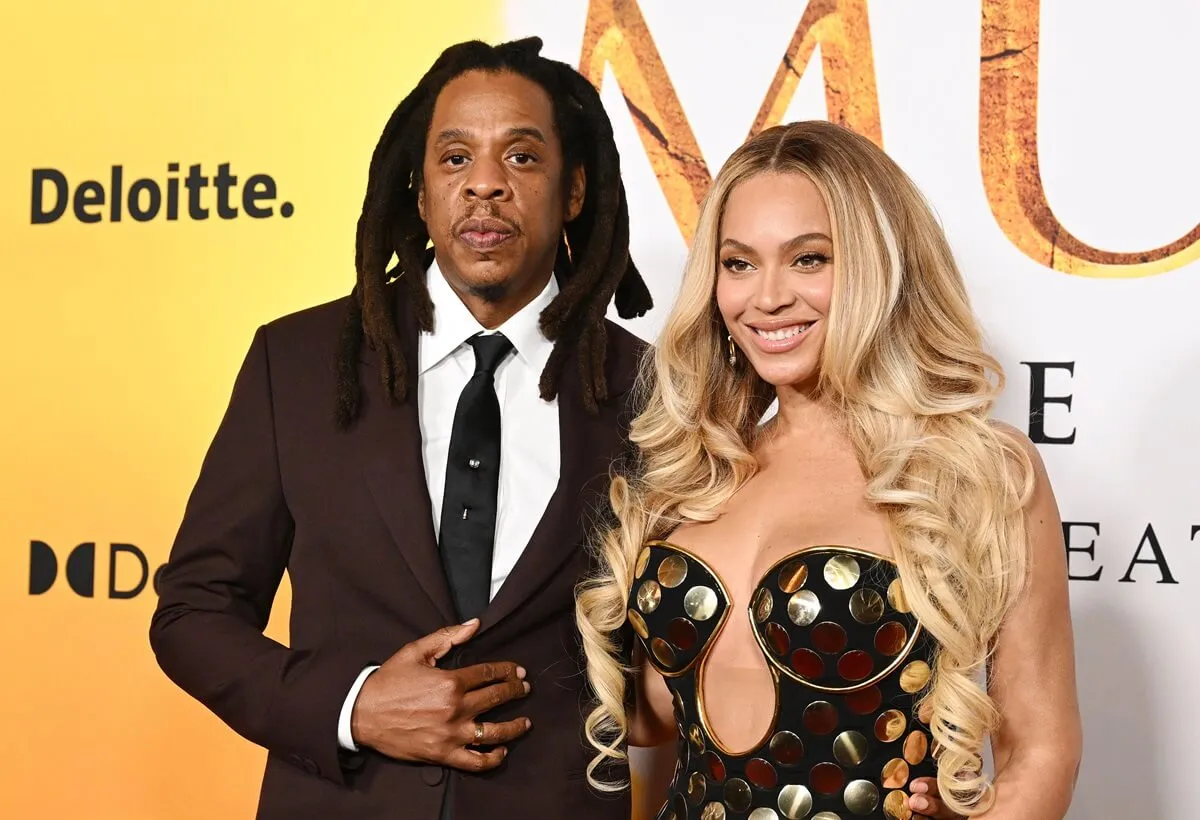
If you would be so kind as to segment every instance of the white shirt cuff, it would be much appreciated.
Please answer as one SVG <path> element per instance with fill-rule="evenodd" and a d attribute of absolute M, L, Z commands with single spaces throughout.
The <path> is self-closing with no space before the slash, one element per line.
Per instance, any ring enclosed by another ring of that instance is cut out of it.
<path fill-rule="evenodd" d="M 343 749 L 354 752 L 359 751 L 353 737 L 351 720 L 353 709 L 360 691 L 365 681 L 379 666 L 370 666 L 363 669 L 350 689 L 340 712 L 337 735 L 339 744 Z"/>

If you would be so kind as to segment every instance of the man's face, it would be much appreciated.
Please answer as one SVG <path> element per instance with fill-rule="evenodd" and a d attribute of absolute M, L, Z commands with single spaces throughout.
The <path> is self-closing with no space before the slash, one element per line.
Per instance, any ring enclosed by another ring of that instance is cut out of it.
<path fill-rule="evenodd" d="M 538 84 L 515 73 L 470 71 L 449 82 L 437 97 L 426 141 L 419 206 L 444 276 L 465 302 L 495 307 L 506 318 L 537 295 L 550 276 L 564 223 L 578 216 L 584 197 L 583 169 L 572 170 L 569 188 L 564 182 L 564 159 L 550 95 Z"/>

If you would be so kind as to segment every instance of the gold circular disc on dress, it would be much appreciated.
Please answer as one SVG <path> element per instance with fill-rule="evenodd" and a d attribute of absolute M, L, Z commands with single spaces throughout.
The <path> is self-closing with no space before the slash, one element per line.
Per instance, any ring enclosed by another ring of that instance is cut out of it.
<path fill-rule="evenodd" d="M 810 772 L 809 783 L 814 791 L 823 794 L 834 794 L 842 790 L 845 783 L 845 774 L 836 764 L 824 762 L 814 766 Z"/>
<path fill-rule="evenodd" d="M 800 558 L 787 562 L 780 570 L 778 577 L 778 584 L 781 591 L 790 595 L 804 586 L 808 576 L 808 568 L 806 562 Z"/>
<path fill-rule="evenodd" d="M 850 782 L 844 792 L 843 797 L 846 808 L 855 815 L 863 816 L 868 815 L 875 811 L 879 803 L 880 797 L 878 788 L 872 782 L 860 779 Z"/>
<path fill-rule="evenodd" d="M 845 629 L 839 624 L 828 621 L 816 624 L 812 629 L 811 638 L 813 646 L 819 651 L 826 654 L 839 654 L 846 648 L 847 638 Z"/>
<path fill-rule="evenodd" d="M 795 733 L 788 731 L 781 731 L 774 735 L 769 744 L 770 753 L 781 766 L 789 766 L 796 765 L 803 758 L 804 752 L 803 743 Z"/>
<path fill-rule="evenodd" d="M 640 585 L 637 595 L 637 606 L 644 613 L 649 614 L 654 612 L 658 607 L 661 601 L 661 589 L 658 583 L 653 580 L 647 580 Z"/>
<path fill-rule="evenodd" d="M 803 724 L 805 729 L 812 734 L 822 735 L 831 733 L 837 727 L 837 710 L 832 704 L 826 701 L 815 701 L 806 708 L 803 714 Z"/>
<path fill-rule="evenodd" d="M 644 639 L 649 639 L 649 631 L 645 622 L 640 613 L 631 608 L 627 612 L 627 617 L 635 633 Z"/>
<path fill-rule="evenodd" d="M 684 610 L 691 618 L 697 621 L 706 621 L 713 617 L 717 609 L 718 599 L 714 590 L 705 586 L 694 586 L 684 596 Z"/>
<path fill-rule="evenodd" d="M 808 817 L 813 805 L 812 795 L 806 787 L 801 785 L 792 784 L 784 787 L 780 792 L 777 803 L 780 813 L 788 820 L 801 820 Z"/>
<path fill-rule="evenodd" d="M 688 567 L 684 557 L 677 555 L 672 555 L 663 560 L 659 565 L 657 572 L 658 581 L 663 587 L 672 588 L 678 587 L 683 582 L 687 575 Z"/>
<path fill-rule="evenodd" d="M 843 766 L 851 768 L 860 764 L 865 760 L 869 749 L 868 739 L 859 732 L 850 730 L 843 732 L 836 737 L 833 744 L 833 753 L 836 760 Z"/>
<path fill-rule="evenodd" d="M 858 582 L 861 572 L 860 565 L 854 557 L 846 555 L 835 555 L 826 561 L 823 572 L 826 583 L 833 589 L 840 590 L 846 590 L 851 588 Z"/>
<path fill-rule="evenodd" d="M 788 617 L 794 624 L 804 627 L 813 623 L 820 611 L 821 605 L 817 596 L 811 590 L 802 590 L 793 594 L 788 602 Z"/>
<path fill-rule="evenodd" d="M 907 719 L 904 713 L 897 710 L 890 710 L 880 714 L 875 723 L 875 737 L 882 742 L 893 742 L 902 736 L 907 726 Z"/>
<path fill-rule="evenodd" d="M 916 765 L 922 762 L 925 758 L 928 751 L 928 740 L 925 734 L 919 730 L 915 730 L 908 735 L 903 744 L 903 755 L 905 760 L 912 765 Z"/>
<path fill-rule="evenodd" d="M 790 638 L 785 628 L 779 624 L 774 622 L 769 622 L 764 629 L 765 636 L 769 647 L 776 656 L 782 657 L 786 655 L 790 646 Z"/>
<path fill-rule="evenodd" d="M 673 667 L 676 662 L 675 652 L 669 644 L 661 638 L 656 637 L 651 640 L 651 651 L 660 664 L 665 667 Z"/>
<path fill-rule="evenodd" d="M 651 554 L 651 548 L 647 547 L 642 549 L 638 556 L 635 568 L 635 578 L 640 577 L 644 574 Z"/>
<path fill-rule="evenodd" d="M 901 791 L 892 791 L 885 797 L 883 806 L 885 815 L 890 820 L 912 820 L 913 814 L 911 810 L 908 806 L 907 797 L 905 793 Z"/>
<path fill-rule="evenodd" d="M 697 806 L 704 801 L 706 789 L 706 781 L 704 775 L 699 772 L 695 772 L 690 777 L 688 781 L 688 789 L 687 794 L 688 800 L 693 806 Z"/>
<path fill-rule="evenodd" d="M 709 802 L 703 809 L 701 815 L 701 820 L 725 820 L 726 816 L 726 810 L 723 804 L 715 802 Z"/>
<path fill-rule="evenodd" d="M 723 790 L 723 799 L 728 808 L 736 812 L 744 812 L 748 810 L 752 801 L 752 795 L 750 786 L 746 781 L 739 778 L 731 778 L 726 783 Z"/>
<path fill-rule="evenodd" d="M 887 657 L 894 657 L 902 651 L 908 639 L 907 631 L 903 625 L 896 621 L 892 621 L 882 625 L 876 632 L 874 642 L 876 650 Z"/>
<path fill-rule="evenodd" d="M 859 589 L 850 597 L 850 611 L 855 620 L 862 624 L 867 625 L 875 623 L 882 618 L 884 610 L 884 604 L 882 596 L 873 589 Z"/>
<path fill-rule="evenodd" d="M 692 724 L 688 730 L 688 739 L 695 754 L 702 755 L 706 752 L 706 745 L 702 730 L 698 725 Z"/>
<path fill-rule="evenodd" d="M 907 613 L 911 611 L 904 592 L 902 583 L 900 579 L 896 577 L 889 585 L 887 592 L 888 602 L 895 611 L 902 613 Z"/>
<path fill-rule="evenodd" d="M 910 772 L 909 765 L 903 760 L 897 758 L 888 761 L 883 767 L 881 777 L 881 783 L 884 788 L 893 789 L 902 789 L 908 782 Z"/>
<path fill-rule="evenodd" d="M 747 820 L 779 820 L 779 816 L 773 809 L 764 807 L 762 808 L 758 808 L 751 812 Z"/>
<path fill-rule="evenodd" d="M 900 686 L 906 693 L 915 694 L 924 688 L 932 675 L 929 665 L 923 660 L 918 660 L 910 663 L 904 667 L 900 674 Z"/>
<path fill-rule="evenodd" d="M 773 790 L 778 784 L 778 775 L 774 767 L 768 762 L 761 758 L 753 758 L 747 762 L 745 769 L 748 781 L 764 790 Z"/>
<path fill-rule="evenodd" d="M 919 706 L 917 715 L 919 720 L 927 725 L 929 724 L 933 714 L 933 706 L 931 701 L 927 699 L 922 699 Z"/>
<path fill-rule="evenodd" d="M 837 813 L 828 811 L 822 811 L 812 817 L 811 820 L 843 820 Z"/>
<path fill-rule="evenodd" d="M 760 624 L 766 622 L 773 610 L 773 597 L 767 588 L 760 588 L 755 596 L 753 604 L 753 610 L 755 621 Z"/>

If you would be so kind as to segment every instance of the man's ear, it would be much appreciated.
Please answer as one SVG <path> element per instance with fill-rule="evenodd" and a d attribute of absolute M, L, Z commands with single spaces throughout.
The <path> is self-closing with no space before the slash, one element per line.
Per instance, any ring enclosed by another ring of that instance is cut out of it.
<path fill-rule="evenodd" d="M 582 210 L 586 195 L 586 175 L 584 167 L 581 163 L 572 170 L 564 218 L 564 222 L 570 222 L 577 218 Z"/>
<path fill-rule="evenodd" d="M 422 221 L 425 221 L 425 207 L 424 188 L 423 181 L 418 190 L 417 205 L 419 215 Z"/>

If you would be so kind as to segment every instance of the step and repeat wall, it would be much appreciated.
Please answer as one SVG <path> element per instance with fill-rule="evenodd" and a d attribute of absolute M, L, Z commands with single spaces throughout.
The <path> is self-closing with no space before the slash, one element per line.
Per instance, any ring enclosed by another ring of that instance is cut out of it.
<path fill-rule="evenodd" d="M 1140 817 L 1191 820 L 1200 805 L 1200 754 L 1188 700 L 1200 671 L 1200 435 L 1193 430 L 1200 368 L 1200 156 L 1197 152 L 1200 6 L 1188 0 L 1131 4 L 1114 0 L 809 0 L 674 3 L 669 0 L 543 0 L 408 2 L 63 2 L 7 5 L 0 13 L 0 244 L 4 297 L 0 302 L 0 499 L 0 722 L 7 746 L 0 772 L 0 817 L 171 820 L 252 816 L 264 756 L 165 680 L 146 643 L 156 577 L 253 330 L 268 319 L 348 293 L 353 281 L 353 238 L 371 151 L 390 112 L 442 49 L 455 41 L 541 35 L 548 55 L 575 65 L 599 88 L 615 127 L 631 207 L 633 251 L 660 308 L 627 326 L 653 341 L 674 295 L 702 196 L 723 159 L 748 136 L 779 122 L 825 117 L 875 139 L 913 176 L 935 206 L 955 248 L 990 343 L 1010 378 L 997 415 L 1025 430 L 1040 447 L 1059 497 L 1068 552 L 1086 750 L 1071 819 Z M 651 816 L 654 755 L 636 756 L 638 819 Z M 268 632 L 286 641 L 286 583 Z"/>

